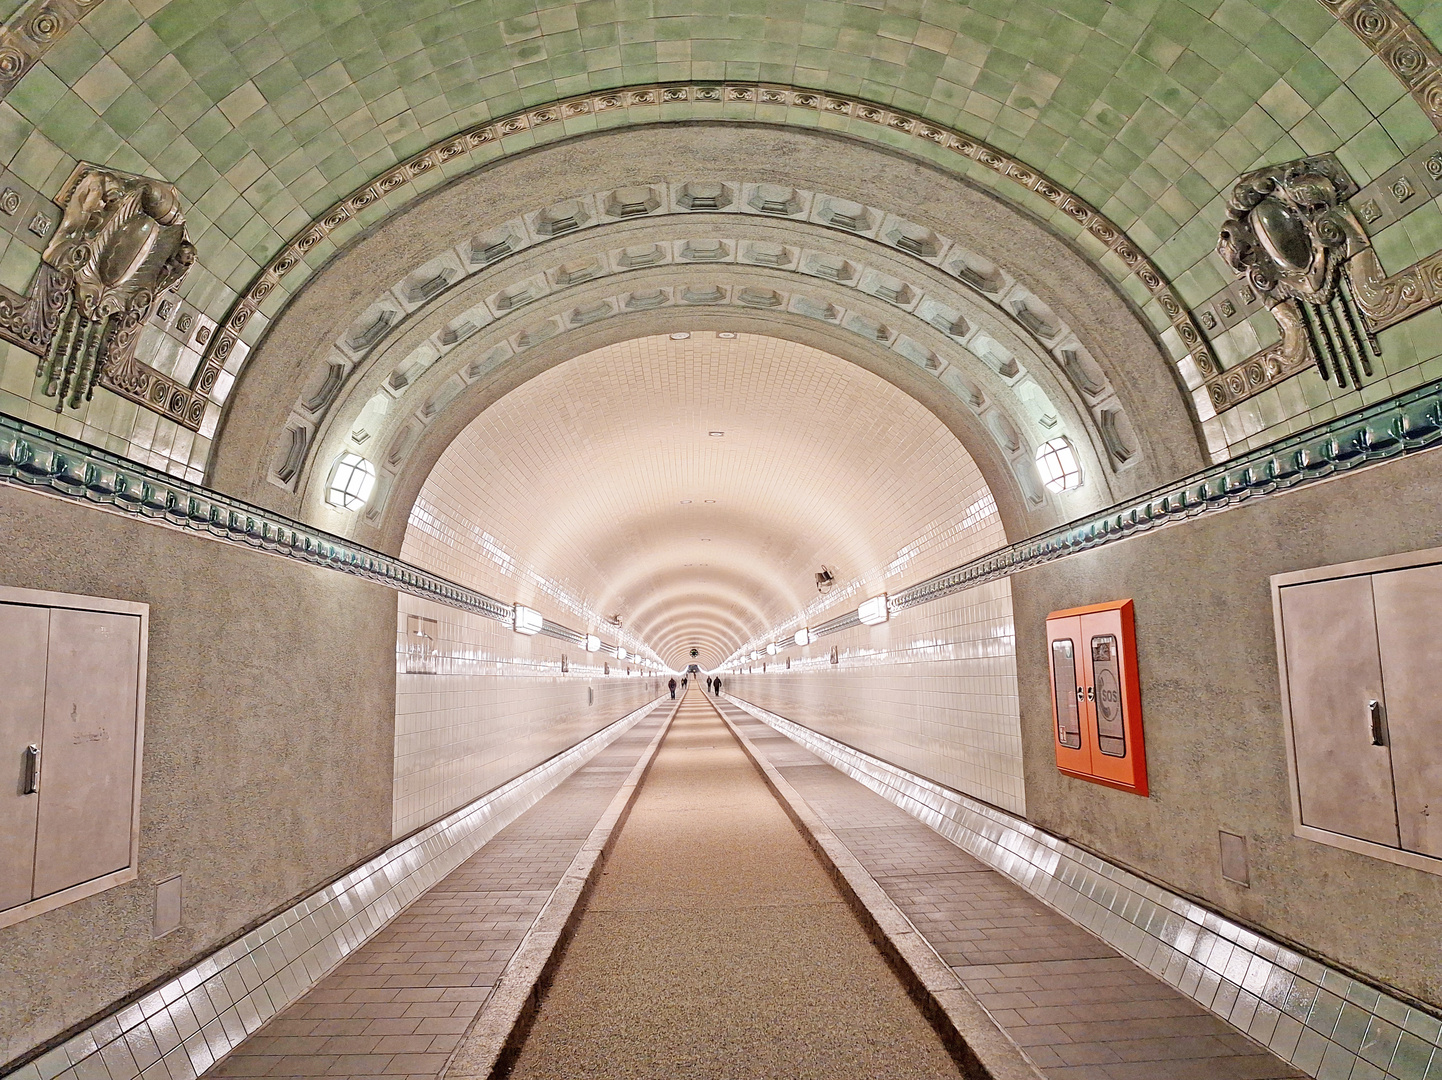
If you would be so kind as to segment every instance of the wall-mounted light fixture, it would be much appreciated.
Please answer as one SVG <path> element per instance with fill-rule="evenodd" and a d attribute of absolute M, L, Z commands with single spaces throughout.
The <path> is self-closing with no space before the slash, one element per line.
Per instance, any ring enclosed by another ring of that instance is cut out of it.
<path fill-rule="evenodd" d="M 773 642 L 768 644 L 766 647 L 767 654 L 773 656 L 777 654 L 779 650 L 777 644 Z"/>
<path fill-rule="evenodd" d="M 334 462 L 327 485 L 326 502 L 346 510 L 357 510 L 364 506 L 374 489 L 377 474 L 373 464 L 358 455 L 344 451 Z"/>
<path fill-rule="evenodd" d="M 797 631 L 794 637 L 795 643 L 799 646 L 805 646 L 811 643 L 814 639 L 808 627 Z"/>
<path fill-rule="evenodd" d="M 623 661 L 627 658 L 627 652 L 625 649 L 618 646 L 616 650 L 616 657 L 618 660 Z"/>
<path fill-rule="evenodd" d="M 600 650 L 601 646 L 601 641 L 597 635 L 587 633 L 586 638 L 585 647 L 587 652 L 594 653 Z"/>
<path fill-rule="evenodd" d="M 690 338 L 690 332 L 674 332 L 669 335 L 671 340 L 685 340 Z"/>
<path fill-rule="evenodd" d="M 1063 435 L 1045 443 L 1036 451 L 1035 461 L 1039 475 L 1045 487 L 1053 493 L 1079 488 L 1083 481 L 1082 469 L 1070 440 Z"/>
<path fill-rule="evenodd" d="M 831 570 L 823 565 L 820 570 L 815 575 L 815 579 L 818 592 L 825 593 L 834 585 L 834 576 Z"/>
<path fill-rule="evenodd" d="M 862 623 L 869 625 L 878 625 L 889 620 L 889 611 L 887 605 L 887 595 L 883 594 L 873 597 L 861 603 L 857 610 L 858 617 Z"/>
<path fill-rule="evenodd" d="M 543 627 L 543 617 L 539 612 L 518 604 L 514 606 L 513 624 L 515 631 L 528 636 L 537 634 Z"/>

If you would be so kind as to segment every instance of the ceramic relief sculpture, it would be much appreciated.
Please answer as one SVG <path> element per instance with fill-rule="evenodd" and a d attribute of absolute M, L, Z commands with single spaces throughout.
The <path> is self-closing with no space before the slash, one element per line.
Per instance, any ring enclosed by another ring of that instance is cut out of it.
<path fill-rule="evenodd" d="M 1334 380 L 1339 387 L 1358 386 L 1373 370 L 1367 351 L 1380 355 L 1374 328 L 1364 317 L 1358 278 L 1367 279 L 1372 266 L 1380 268 L 1363 227 L 1346 201 L 1358 189 L 1333 154 L 1300 159 L 1248 173 L 1236 183 L 1220 233 L 1218 252 L 1245 280 L 1246 286 L 1267 303 L 1283 332 L 1280 343 L 1247 359 L 1209 385 L 1216 406 L 1225 407 L 1314 364 L 1323 380 Z"/>
<path fill-rule="evenodd" d="M 134 351 L 139 332 L 159 293 L 179 282 L 195 258 L 195 250 L 185 236 L 185 222 L 175 187 L 160 181 L 82 165 L 72 179 L 60 224 L 43 254 L 38 277 L 26 314 L 34 340 L 50 345 L 36 373 L 46 381 L 45 392 L 57 397 L 57 412 L 67 402 L 73 409 L 90 397 L 103 374 L 108 385 L 135 392 L 141 377 Z"/>

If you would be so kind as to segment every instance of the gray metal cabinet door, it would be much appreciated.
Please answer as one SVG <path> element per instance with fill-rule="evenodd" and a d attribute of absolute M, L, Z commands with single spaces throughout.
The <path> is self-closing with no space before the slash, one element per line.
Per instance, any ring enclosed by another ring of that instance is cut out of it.
<path fill-rule="evenodd" d="M 37 898 L 123 868 L 129 865 L 133 799 L 140 620 L 135 616 L 56 608 L 51 614 L 44 728 L 44 765 L 37 832 L 34 891 Z"/>
<path fill-rule="evenodd" d="M 1368 701 L 1382 701 L 1383 692 L 1371 580 L 1366 575 L 1287 586 L 1280 589 L 1293 741 L 1303 824 L 1395 847 L 1399 840 L 1389 747 L 1374 745 Z"/>
<path fill-rule="evenodd" d="M 33 899 L 32 885 L 39 795 L 25 793 L 27 775 L 31 770 L 26 748 L 41 745 L 42 735 L 47 647 L 50 610 L 44 608 L 0 603 L 0 687 L 0 761 L 3 765 L 0 785 L 0 911 Z"/>
<path fill-rule="evenodd" d="M 1373 579 L 1388 728 L 1396 793 L 1401 848 L 1423 854 L 1442 857 L 1442 637 L 1438 625 L 1438 612 L 1442 610 L 1442 566 L 1434 565 L 1376 574 Z"/>

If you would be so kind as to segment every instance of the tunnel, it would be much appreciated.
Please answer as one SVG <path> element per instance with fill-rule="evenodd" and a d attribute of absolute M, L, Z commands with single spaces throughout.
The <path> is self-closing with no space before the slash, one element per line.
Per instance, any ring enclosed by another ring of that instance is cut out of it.
<path fill-rule="evenodd" d="M 1442 1075 L 1442 694 L 1435 612 L 1441 599 L 1442 7 L 1430 0 L 871 2 L 392 0 L 7 0 L 0 10 L 0 1077 L 11 1080 L 261 1077 L 1136 1080 L 1429 1080 Z"/>

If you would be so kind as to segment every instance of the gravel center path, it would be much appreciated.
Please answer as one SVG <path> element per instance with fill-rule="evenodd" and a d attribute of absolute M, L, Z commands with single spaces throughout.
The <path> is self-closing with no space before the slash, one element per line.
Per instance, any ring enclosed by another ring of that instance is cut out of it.
<path fill-rule="evenodd" d="M 865 933 L 820 864 L 703 693 L 689 691 L 646 779 L 510 1074 L 518 1080 L 683 1078 L 819 1080 L 956 1078 L 959 1073 L 949 1054 Z"/>

